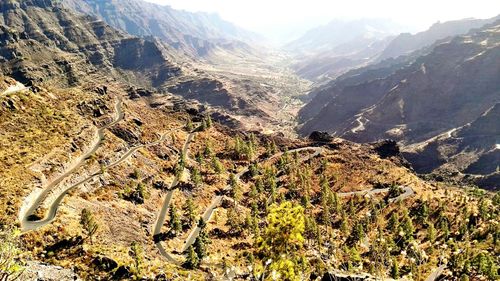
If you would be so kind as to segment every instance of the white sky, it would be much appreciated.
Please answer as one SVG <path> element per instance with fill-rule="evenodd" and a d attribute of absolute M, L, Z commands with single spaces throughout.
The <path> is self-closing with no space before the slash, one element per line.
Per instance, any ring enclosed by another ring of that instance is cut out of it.
<path fill-rule="evenodd" d="M 500 0 L 369 0 L 146 0 L 146 1 L 169 5 L 174 8 L 194 11 L 216 12 L 223 18 L 245 28 L 268 36 L 279 29 L 285 30 L 286 26 L 296 29 L 301 25 L 307 28 L 326 23 L 334 19 L 389 18 L 399 23 L 415 27 L 422 30 L 439 20 L 443 21 L 470 17 L 483 18 L 493 17 L 500 14 Z"/>

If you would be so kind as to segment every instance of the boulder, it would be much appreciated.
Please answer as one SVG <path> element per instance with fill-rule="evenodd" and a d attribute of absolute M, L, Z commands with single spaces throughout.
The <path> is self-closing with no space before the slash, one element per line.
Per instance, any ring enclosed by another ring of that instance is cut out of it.
<path fill-rule="evenodd" d="M 125 141 L 129 144 L 134 144 L 138 142 L 139 142 L 140 137 L 139 137 L 138 133 L 135 132 L 128 128 L 121 126 L 118 125 L 111 128 L 110 131 L 118 137 Z"/>
<path fill-rule="evenodd" d="M 372 143 L 373 150 L 383 159 L 395 156 L 399 157 L 400 155 L 401 157 L 399 146 L 396 141 L 392 140 L 384 140 L 374 143 Z"/>
<path fill-rule="evenodd" d="M 118 267 L 113 276 L 113 280 L 130 280 L 128 279 L 132 277 L 132 275 L 130 267 L 121 265 L 123 266 Z"/>
<path fill-rule="evenodd" d="M 117 268 L 118 267 L 118 263 L 112 259 L 104 256 L 96 257 L 91 264 L 100 270 L 104 271 L 109 272 Z"/>
<path fill-rule="evenodd" d="M 330 142 L 334 139 L 333 138 L 329 133 L 321 131 L 315 131 L 311 133 L 309 137 L 310 140 L 316 142 Z"/>

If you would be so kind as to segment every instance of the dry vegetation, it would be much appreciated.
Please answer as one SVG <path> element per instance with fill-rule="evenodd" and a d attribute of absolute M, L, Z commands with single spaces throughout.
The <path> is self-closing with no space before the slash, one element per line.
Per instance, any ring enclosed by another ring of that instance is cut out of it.
<path fill-rule="evenodd" d="M 467 190 L 426 183 L 402 165 L 397 157 L 382 159 L 367 145 L 359 145 L 339 140 L 325 146 L 321 155 L 304 162 L 299 160 L 314 152 L 287 153 L 268 161 L 268 157 L 276 153 L 314 145 L 306 141 L 266 137 L 231 131 L 217 124 L 195 134 L 187 156 L 181 157 L 180 153 L 189 133 L 185 126 L 191 117 L 195 123 L 206 120 L 160 107 L 153 109 L 147 105 L 152 99 L 127 100 L 121 87 L 114 85 L 107 95 L 98 98 L 108 107 L 103 117 L 95 118 L 78 109 L 78 104 L 96 99 L 95 93 L 75 89 L 59 91 L 53 89 L 16 93 L 0 99 L 1 140 L 0 145 L 2 224 L 15 222 L 22 199 L 40 182 L 40 176 L 30 171 L 30 167 L 41 167 L 47 178 L 61 172 L 70 152 L 73 158 L 80 154 L 92 136 L 93 123 L 100 125 L 108 122 L 113 111 L 113 101 L 122 97 L 125 119 L 106 131 L 104 140 L 94 156 L 86 161 L 68 182 L 73 182 L 92 171 L 98 171 L 104 163 L 115 161 L 136 145 L 157 141 L 162 134 L 168 136 L 162 144 L 141 148 L 120 164 L 110 169 L 103 169 L 102 174 L 70 193 L 63 202 L 54 222 L 36 231 L 25 233 L 22 238 L 25 250 L 34 258 L 73 269 L 85 279 L 117 277 L 121 271 L 126 278 L 163 277 L 175 280 L 202 280 L 234 274 L 242 279 L 256 280 L 259 276 L 270 280 L 273 267 L 282 280 L 286 280 L 284 269 L 295 274 L 290 280 L 322 275 L 327 271 L 369 272 L 374 275 L 423 280 L 441 264 L 446 264 L 449 279 L 470 278 L 495 279 L 499 253 L 498 198 L 475 189 Z M 162 245 L 181 263 L 187 259 L 180 251 L 192 228 L 217 194 L 222 197 L 222 202 L 204 228 L 206 255 L 194 270 L 170 263 L 160 254 L 154 244 L 152 230 L 169 185 L 177 175 L 181 178 L 171 202 L 177 218 L 168 215 L 162 230 Z M 303 239 L 285 261 L 271 248 L 263 251 L 262 246 L 270 232 L 271 212 L 275 212 L 281 204 L 293 204 L 302 220 L 293 221 Z M 98 228 L 92 240 L 80 222 L 82 209 L 90 210 Z M 391 191 L 369 197 L 341 195 L 347 192 L 368 190 L 388 187 Z M 388 199 L 397 197 L 401 186 L 411 187 L 415 194 L 401 202 L 390 204 Z M 249 165 L 254 166 L 238 180 L 231 177 Z M 125 131 L 138 138 L 132 142 L 122 137 Z M 6 108 L 7 99 L 15 103 L 15 109 Z M 173 231 L 177 219 L 181 224 L 181 231 Z M 187 210 L 189 199 L 194 204 L 192 210 Z"/>

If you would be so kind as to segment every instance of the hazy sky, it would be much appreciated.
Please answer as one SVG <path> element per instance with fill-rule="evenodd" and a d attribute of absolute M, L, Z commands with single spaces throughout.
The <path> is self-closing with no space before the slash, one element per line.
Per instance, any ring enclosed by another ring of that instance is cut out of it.
<path fill-rule="evenodd" d="M 175 8 L 195 11 L 216 12 L 223 18 L 245 28 L 268 36 L 280 30 L 286 30 L 286 26 L 290 27 L 288 32 L 298 31 L 301 24 L 307 28 L 324 23 L 337 18 L 350 19 L 356 19 L 365 17 L 376 18 L 390 18 L 399 23 L 416 27 L 423 30 L 438 20 L 442 21 L 472 17 L 483 18 L 492 17 L 500 14 L 500 0 L 368 0 L 146 0 L 155 3 L 170 5 Z"/>

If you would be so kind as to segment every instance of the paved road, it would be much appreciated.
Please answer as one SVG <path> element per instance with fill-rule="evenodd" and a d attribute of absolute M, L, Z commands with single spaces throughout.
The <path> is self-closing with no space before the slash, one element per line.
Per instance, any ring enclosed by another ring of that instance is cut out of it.
<path fill-rule="evenodd" d="M 52 222 L 55 218 L 59 207 L 62 201 L 67 194 L 72 190 L 84 184 L 101 175 L 101 171 L 97 171 L 92 174 L 84 179 L 75 184 L 70 186 L 62 191 L 56 198 L 49 206 L 48 211 L 45 217 L 41 220 L 36 221 L 32 221 L 28 220 L 28 215 L 25 216 L 22 223 L 22 231 L 34 230 L 46 225 Z M 166 134 L 163 134 L 158 141 L 151 143 L 143 145 L 139 145 L 132 148 L 126 153 L 117 160 L 104 168 L 110 169 L 124 162 L 125 161 L 138 150 L 144 147 L 154 146 L 159 144 L 166 140 Z"/>
<path fill-rule="evenodd" d="M 159 214 L 153 229 L 153 236 L 160 234 L 163 225 L 166 219 L 167 213 L 169 208 L 175 191 L 175 187 L 178 185 L 179 181 L 177 174 L 170 186 Z M 165 257 L 169 262 L 176 264 L 180 264 L 173 256 L 166 251 L 160 241 L 155 244 L 159 251 L 161 255 Z M 188 136 L 183 146 L 182 150 L 182 154 L 188 158 L 189 150 L 189 145 L 192 141 L 194 137 L 195 133 L 191 132 Z"/>
<path fill-rule="evenodd" d="M 42 192 L 37 197 L 28 210 L 23 214 L 21 214 L 21 229 L 24 231 L 32 230 L 42 226 L 27 220 L 28 217 L 33 214 L 36 210 L 42 203 L 50 192 L 55 187 L 65 179 L 72 174 L 80 167 L 85 163 L 85 161 L 95 153 L 100 146 L 102 141 L 104 137 L 104 131 L 111 126 L 112 126 L 122 120 L 124 116 L 121 107 L 121 102 L 117 101 L 115 104 L 115 117 L 111 123 L 97 130 L 97 134 L 88 151 L 81 156 L 76 159 L 63 173 L 54 179 L 48 182 Z"/>
<path fill-rule="evenodd" d="M 381 189 L 375 189 L 352 192 L 338 193 L 336 194 L 340 197 L 348 197 L 356 195 L 366 196 L 370 196 L 378 194 L 385 193 L 389 192 L 390 188 L 385 188 Z M 400 195 L 397 197 L 389 199 L 388 202 L 391 204 L 395 202 L 404 200 L 414 195 L 414 191 L 411 187 L 406 186 L 401 187 L 403 188 L 404 192 Z"/>
<path fill-rule="evenodd" d="M 22 231 L 28 231 L 37 229 L 51 223 L 55 218 L 59 207 L 62 201 L 68 192 L 84 184 L 101 175 L 101 171 L 96 171 L 84 179 L 64 189 L 50 204 L 47 213 L 43 219 L 35 221 L 27 220 L 38 208 L 46 198 L 49 193 L 60 183 L 77 169 L 82 166 L 86 159 L 95 153 L 99 147 L 104 137 L 104 130 L 114 125 L 123 119 L 123 112 L 121 108 L 121 102 L 117 101 L 115 108 L 115 117 L 113 121 L 107 125 L 99 129 L 97 141 L 92 145 L 89 151 L 79 158 L 61 175 L 52 181 L 46 186 L 41 194 L 39 194 L 30 207 L 21 217 L 21 227 Z M 167 134 L 165 134 L 160 137 L 158 141 L 151 143 L 142 145 L 138 145 L 131 148 L 117 160 L 111 163 L 104 168 L 110 169 L 120 164 L 125 161 L 138 150 L 141 148 L 157 145 L 163 142 L 167 139 Z"/>

